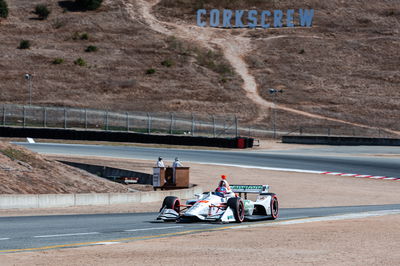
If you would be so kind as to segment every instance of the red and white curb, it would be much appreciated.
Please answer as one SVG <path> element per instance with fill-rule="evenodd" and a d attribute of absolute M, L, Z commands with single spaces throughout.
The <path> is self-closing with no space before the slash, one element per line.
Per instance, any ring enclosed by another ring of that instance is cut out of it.
<path fill-rule="evenodd" d="M 320 174 L 330 175 L 339 176 L 351 177 L 364 178 L 374 179 L 389 180 L 393 180 L 395 181 L 400 180 L 400 178 L 391 177 L 381 176 L 364 175 L 356 174 L 343 173 L 333 172 L 321 172 Z"/>
<path fill-rule="evenodd" d="M 319 174 L 330 175 L 346 177 L 367 178 L 372 179 L 383 180 L 400 181 L 400 178 L 382 176 L 364 175 L 358 174 L 342 173 L 338 172 L 316 171 L 311 170 L 293 169 L 281 168 L 265 167 L 253 166 L 234 164 L 209 163 L 201 163 L 195 162 L 199 164 L 214 165 L 236 167 L 252 169 L 258 169 L 274 171 L 282 171 L 289 172 L 306 173 Z"/>

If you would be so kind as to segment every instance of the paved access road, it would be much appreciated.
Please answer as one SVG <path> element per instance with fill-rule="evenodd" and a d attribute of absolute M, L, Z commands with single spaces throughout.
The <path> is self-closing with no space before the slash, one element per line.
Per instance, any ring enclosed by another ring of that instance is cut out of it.
<path fill-rule="evenodd" d="M 130 214 L 106 214 L 84 215 L 41 216 L 25 217 L 0 217 L 0 253 L 18 251 L 81 246 L 97 244 L 108 244 L 154 238 L 164 237 L 215 230 L 222 230 L 226 229 L 227 225 L 210 223 L 168 223 L 160 222 L 155 220 L 157 213 L 134 213 Z M 338 207 L 312 208 L 292 209 L 280 209 L 280 219 L 268 222 L 272 223 L 278 221 L 299 219 L 313 217 L 320 217 L 332 215 L 389 210 L 400 210 L 400 204 L 393 205 Z M 241 224 L 255 224 L 254 221 Z M 229 224 L 234 226 L 238 224 Z"/>
<path fill-rule="evenodd" d="M 345 147 L 315 148 L 280 151 L 231 151 L 209 150 L 171 149 L 123 146 L 90 145 L 64 144 L 36 143 L 37 144 L 17 143 L 39 153 L 48 154 L 70 155 L 93 156 L 105 156 L 117 158 L 130 158 L 156 160 L 158 156 L 162 156 L 165 160 L 170 161 L 177 156 L 184 162 L 206 163 L 235 165 L 253 167 L 263 167 L 315 171 L 338 172 L 365 175 L 383 176 L 400 178 L 400 156 L 385 157 L 379 156 L 363 156 L 366 154 L 381 154 L 400 155 L 400 147 L 368 147 L 364 146 L 356 147 Z M 343 155 L 343 150 L 347 150 L 348 153 Z M 354 154 L 350 156 L 348 154 Z"/>

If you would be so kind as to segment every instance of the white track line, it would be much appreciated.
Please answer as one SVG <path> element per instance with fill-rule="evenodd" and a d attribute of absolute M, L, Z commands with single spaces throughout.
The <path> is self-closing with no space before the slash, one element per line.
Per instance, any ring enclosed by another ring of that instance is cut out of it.
<path fill-rule="evenodd" d="M 48 235 L 34 236 L 34 238 L 45 238 L 56 237 L 73 236 L 88 235 L 101 234 L 98 232 L 89 232 L 85 233 L 78 233 L 62 234 Z"/>
<path fill-rule="evenodd" d="M 235 167 L 251 169 L 258 169 L 275 171 L 296 172 L 301 173 L 305 173 L 320 174 L 337 176 L 352 177 L 368 178 L 372 179 L 387 180 L 400 181 L 400 178 L 381 176 L 363 175 L 347 173 L 334 172 L 320 171 L 309 170 L 295 169 L 282 168 L 266 167 L 252 166 L 236 164 L 232 164 L 212 163 L 204 163 L 192 162 L 194 163 L 212 165 L 224 166 Z"/>
<path fill-rule="evenodd" d="M 97 242 L 99 243 L 90 244 L 93 245 L 107 245 L 118 244 L 122 242 Z"/>
<path fill-rule="evenodd" d="M 11 239 L 9 238 L 0 238 L 0 241 L 7 240 Z"/>
<path fill-rule="evenodd" d="M 214 163 L 203 163 L 193 162 L 193 163 L 210 165 L 214 165 L 225 166 L 236 167 L 252 169 L 258 169 L 276 171 L 296 172 L 303 173 L 308 173 L 321 174 L 327 172 L 325 171 L 318 171 L 308 170 L 296 169 L 280 168 L 268 167 L 252 166 L 236 164 L 232 164 Z"/>
<path fill-rule="evenodd" d="M 400 210 L 385 210 L 381 211 L 376 211 L 357 213 L 352 213 L 340 215 L 335 215 L 323 217 L 308 218 L 293 220 L 282 221 L 274 222 L 262 223 L 232 227 L 232 229 L 239 229 L 255 227 L 262 227 L 273 226 L 286 225 L 299 224 L 315 222 L 332 221 L 358 219 L 373 217 L 378 217 L 380 216 L 400 214 Z"/>
<path fill-rule="evenodd" d="M 130 232 L 141 231 L 154 230 L 158 230 L 167 229 L 180 228 L 184 226 L 169 226 L 171 227 L 166 227 L 150 228 L 134 229 L 124 230 L 124 232 Z"/>

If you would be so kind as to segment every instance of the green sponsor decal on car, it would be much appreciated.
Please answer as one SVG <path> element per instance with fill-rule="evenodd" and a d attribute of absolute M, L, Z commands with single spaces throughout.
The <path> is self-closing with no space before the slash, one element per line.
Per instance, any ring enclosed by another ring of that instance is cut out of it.
<path fill-rule="evenodd" d="M 230 185 L 231 189 L 235 192 L 242 193 L 260 193 L 264 191 L 268 190 L 269 185 Z"/>
<path fill-rule="evenodd" d="M 239 190 L 261 190 L 263 189 L 263 185 L 231 185 L 231 189 L 236 190 L 236 189 Z"/>

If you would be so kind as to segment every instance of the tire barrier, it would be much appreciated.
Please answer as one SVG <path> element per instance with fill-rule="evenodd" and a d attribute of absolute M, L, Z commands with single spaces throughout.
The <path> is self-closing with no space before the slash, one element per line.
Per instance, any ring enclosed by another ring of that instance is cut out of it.
<path fill-rule="evenodd" d="M 131 132 L 125 132 L 85 130 L 64 129 L 46 128 L 34 128 L 4 127 L 0 127 L 0 137 L 15 137 L 24 138 L 28 137 L 33 138 L 54 139 L 77 140 L 100 141 L 122 142 L 143 143 L 168 144 L 171 145 L 199 146 L 218 147 L 227 148 L 252 148 L 253 146 L 254 139 L 250 138 L 244 138 L 240 137 L 236 138 L 216 138 L 188 136 L 162 135 L 133 133 Z M 239 140 L 241 144 L 239 147 Z"/>
<path fill-rule="evenodd" d="M 351 137 L 338 137 L 316 136 L 282 136 L 282 142 L 292 144 L 307 144 L 338 145 L 342 145 L 357 146 L 361 145 L 372 146 L 400 146 L 400 139 L 378 138 L 373 138 Z"/>

